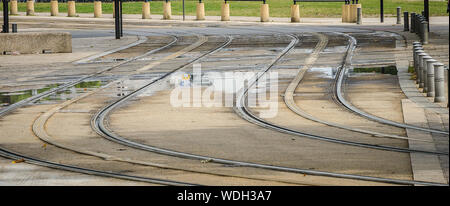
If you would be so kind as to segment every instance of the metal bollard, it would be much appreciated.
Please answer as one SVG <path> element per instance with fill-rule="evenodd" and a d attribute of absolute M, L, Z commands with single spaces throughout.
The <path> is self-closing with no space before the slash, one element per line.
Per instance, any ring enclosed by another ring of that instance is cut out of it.
<path fill-rule="evenodd" d="M 428 91 L 427 86 L 427 61 L 432 59 L 432 57 L 427 55 L 428 56 L 424 56 L 422 61 L 423 67 L 422 66 L 421 83 L 419 83 L 423 85 L 422 88 L 423 88 L 422 92 L 425 93 Z"/>
<path fill-rule="evenodd" d="M 413 33 L 415 32 L 415 14 L 413 11 L 411 14 L 411 27 L 410 32 Z"/>
<path fill-rule="evenodd" d="M 419 69 L 419 58 L 418 54 L 421 53 L 423 53 L 424 52 L 422 47 L 416 47 L 414 50 L 413 54 L 414 66 L 413 65 L 414 69 L 414 72 L 418 73 L 417 72 Z"/>
<path fill-rule="evenodd" d="M 423 49 L 421 47 L 420 49 L 418 48 L 415 53 L 415 59 L 416 61 L 414 67 L 414 71 L 416 75 L 416 84 L 419 84 L 420 82 L 420 72 L 421 74 L 420 65 L 420 54 L 424 53 Z"/>
<path fill-rule="evenodd" d="M 433 59 L 429 59 L 431 60 L 427 60 L 427 68 L 426 85 L 426 89 L 427 97 L 434 97 L 435 93 L 435 83 L 434 68 L 434 64 L 438 62 L 437 61 Z"/>
<path fill-rule="evenodd" d="M 418 84 L 419 86 L 420 80 L 420 75 L 421 71 L 420 69 L 421 65 L 420 54 L 424 53 L 425 52 L 421 49 L 417 49 L 415 54 L 416 58 L 416 62 L 415 69 L 414 68 L 416 75 L 416 84 Z"/>
<path fill-rule="evenodd" d="M 357 7 L 357 18 L 356 22 L 358 25 L 362 24 L 362 12 L 361 14 L 362 8 L 361 7 Z"/>
<path fill-rule="evenodd" d="M 423 50 L 421 44 L 418 42 L 414 42 L 413 44 L 412 55 L 413 53 L 414 70 L 416 70 L 417 66 L 417 61 L 418 63 L 416 56 L 416 51 L 421 50 Z"/>
<path fill-rule="evenodd" d="M 428 23 L 427 21 L 423 21 L 422 23 L 421 21 L 421 33 L 420 37 L 421 35 L 422 44 L 428 44 Z"/>
<path fill-rule="evenodd" d="M 12 26 L 12 33 L 17 33 L 17 24 L 13 23 Z"/>
<path fill-rule="evenodd" d="M 444 87 L 444 64 L 438 62 L 433 65 L 434 69 L 435 77 L 435 91 L 434 102 L 445 102 Z"/>
<path fill-rule="evenodd" d="M 409 31 L 409 18 L 408 18 L 409 16 L 408 11 L 405 11 L 404 14 L 404 31 Z"/>
<path fill-rule="evenodd" d="M 396 24 L 401 24 L 401 7 L 397 7 L 397 20 Z"/>
<path fill-rule="evenodd" d="M 421 17 L 420 15 L 416 15 L 415 28 L 415 32 L 418 36 L 420 33 L 420 27 Z"/>
<path fill-rule="evenodd" d="M 418 50 L 423 50 L 422 46 L 419 44 L 415 45 L 413 45 L 413 55 L 414 65 L 416 68 L 417 61 L 418 63 L 416 56 Z"/>
<path fill-rule="evenodd" d="M 423 51 L 417 54 L 418 63 L 417 78 L 418 76 L 417 83 L 419 87 L 419 88 L 423 88 L 422 78 L 423 62 L 423 57 L 428 55 Z"/>

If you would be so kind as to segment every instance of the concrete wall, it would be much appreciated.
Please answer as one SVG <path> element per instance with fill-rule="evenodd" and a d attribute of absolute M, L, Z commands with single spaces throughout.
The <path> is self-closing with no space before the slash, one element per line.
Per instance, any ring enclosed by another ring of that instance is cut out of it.
<path fill-rule="evenodd" d="M 6 52 L 17 52 L 21 54 L 43 53 L 43 50 L 49 51 L 53 53 L 72 53 L 72 38 L 70 33 L 64 32 L 53 33 L 41 32 L 34 32 L 30 33 L 0 33 L 0 56 Z"/>

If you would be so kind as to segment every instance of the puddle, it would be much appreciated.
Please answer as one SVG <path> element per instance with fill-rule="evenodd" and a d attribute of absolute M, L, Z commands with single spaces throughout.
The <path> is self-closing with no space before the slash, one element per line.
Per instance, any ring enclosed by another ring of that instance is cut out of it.
<path fill-rule="evenodd" d="M 336 75 L 337 69 L 332 67 L 314 67 L 309 69 L 310 72 L 314 72 L 319 73 L 318 77 L 325 78 L 334 79 Z"/>
<path fill-rule="evenodd" d="M 200 87 L 207 88 L 211 91 L 218 92 L 222 92 L 230 94 L 234 93 L 247 84 L 248 80 L 254 78 L 255 73 L 246 71 L 244 72 L 206 72 L 202 73 L 200 81 L 195 81 L 194 76 L 190 73 L 181 73 L 172 75 L 169 81 L 171 87 L 189 88 L 194 87 Z M 257 85 L 249 89 L 249 93 L 261 93 L 270 90 L 271 84 L 278 84 L 280 81 L 277 79 L 270 79 L 271 75 L 268 75 L 266 80 L 259 81 Z"/>
<path fill-rule="evenodd" d="M 4 107 L 13 104 L 30 97 L 41 93 L 47 91 L 51 89 L 59 86 L 61 84 L 51 84 L 39 89 L 35 89 L 23 90 L 11 92 L 0 92 L 0 106 Z"/>
<path fill-rule="evenodd" d="M 134 75 L 128 79 L 121 80 L 116 83 L 112 87 L 111 96 L 119 97 L 127 95 L 136 90 L 148 84 L 165 74 L 159 72 L 158 74 L 152 73 L 154 74 L 142 74 Z M 170 87 L 169 82 L 167 81 L 159 81 L 147 88 L 138 95 L 138 97 L 149 96 L 153 96 L 156 92 L 161 91 Z"/>
<path fill-rule="evenodd" d="M 102 58 L 103 59 L 89 61 L 88 63 L 105 63 L 120 62 L 128 60 L 128 58 L 116 58 L 112 59 Z"/>
<path fill-rule="evenodd" d="M 377 73 L 386 74 L 397 75 L 397 71 L 398 72 L 395 66 L 389 66 L 387 67 L 383 67 L 365 68 L 354 68 L 350 70 L 350 76 L 360 74 L 365 75 L 363 74 Z"/>
<path fill-rule="evenodd" d="M 82 82 L 75 85 L 74 86 L 62 91 L 59 91 L 53 94 L 43 98 L 40 100 L 36 101 L 36 104 L 53 103 L 56 101 L 65 100 L 69 100 L 79 95 L 79 94 L 88 92 L 95 88 L 99 88 L 107 83 L 106 81 L 85 81 L 87 82 Z M 43 88 L 23 90 L 11 92 L 4 92 L 0 93 L 0 106 L 4 107 L 15 103 L 25 99 L 41 93 L 49 90 L 56 87 L 60 86 L 60 84 L 52 84 L 46 85 Z"/>
<path fill-rule="evenodd" d="M 332 47 L 326 47 L 321 53 L 321 54 L 332 53 L 342 53 L 346 52 L 347 46 L 336 46 Z"/>
<path fill-rule="evenodd" d="M 313 49 L 311 48 L 295 48 L 294 50 L 293 48 L 292 54 L 306 53 L 309 54 L 313 52 Z"/>
<path fill-rule="evenodd" d="M 72 99 L 80 95 L 81 94 L 91 91 L 96 88 L 98 88 L 108 83 L 109 82 L 103 81 L 86 81 L 77 84 L 72 87 L 68 88 L 65 90 L 59 91 L 53 94 L 43 98 L 42 99 L 37 101 L 36 104 L 43 104 L 54 103 L 60 101 L 64 101 Z"/>

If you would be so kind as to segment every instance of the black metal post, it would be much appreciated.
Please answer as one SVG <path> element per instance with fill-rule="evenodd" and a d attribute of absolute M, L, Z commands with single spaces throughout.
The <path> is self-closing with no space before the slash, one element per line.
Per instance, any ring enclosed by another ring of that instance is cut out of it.
<path fill-rule="evenodd" d="M 120 8 L 119 7 L 120 12 L 119 12 L 120 14 L 120 35 L 122 38 L 123 34 L 123 24 L 122 9 L 122 0 L 119 0 L 120 4 L 119 2 Z"/>
<path fill-rule="evenodd" d="M 384 21 L 384 11 L 383 0 L 380 0 L 380 22 L 383 23 Z"/>
<path fill-rule="evenodd" d="M 409 15 L 408 11 L 405 11 L 404 14 L 404 31 L 409 31 Z"/>
<path fill-rule="evenodd" d="M 411 27 L 410 32 L 413 33 L 415 32 L 415 23 L 416 13 L 412 12 L 411 15 Z"/>
<path fill-rule="evenodd" d="M 185 0 L 182 1 L 183 11 L 183 21 L 185 21 Z"/>
<path fill-rule="evenodd" d="M 4 23 L 2 28 L 2 32 L 5 33 L 9 33 L 9 13 L 8 4 L 8 0 L 3 0 L 3 23 Z"/>
<path fill-rule="evenodd" d="M 120 39 L 120 16 L 119 11 L 120 13 L 119 4 L 119 0 L 114 0 L 114 4 L 115 18 L 115 37 L 116 39 Z"/>
<path fill-rule="evenodd" d="M 430 23 L 429 18 L 429 0 L 424 0 L 424 16 L 426 20 L 428 23 L 428 30 L 429 32 L 429 27 Z"/>

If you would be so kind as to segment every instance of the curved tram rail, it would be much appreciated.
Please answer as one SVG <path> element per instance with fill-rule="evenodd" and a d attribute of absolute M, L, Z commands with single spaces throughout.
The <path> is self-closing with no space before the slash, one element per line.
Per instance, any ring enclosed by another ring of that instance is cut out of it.
<path fill-rule="evenodd" d="M 314 49 L 313 53 L 306 59 L 305 63 L 301 69 L 299 69 L 298 73 L 295 77 L 290 83 L 284 93 L 283 99 L 287 107 L 292 111 L 302 117 L 322 124 L 359 133 L 371 135 L 375 137 L 381 137 L 397 139 L 403 139 L 419 141 L 424 141 L 426 140 L 415 139 L 397 135 L 383 133 L 357 128 L 336 123 L 317 118 L 308 113 L 300 108 L 295 102 L 294 98 L 294 94 L 295 90 L 299 87 L 300 83 L 304 77 L 305 74 L 317 60 L 319 57 L 320 52 L 324 50 L 328 42 L 328 37 L 321 33 L 313 33 L 319 40 L 319 42 Z"/>
<path fill-rule="evenodd" d="M 393 126 L 406 129 L 412 129 L 421 131 L 426 132 L 442 134 L 449 136 L 449 132 L 445 131 L 428 128 L 420 127 L 412 125 L 397 122 L 382 118 L 365 112 L 361 110 L 354 106 L 345 99 L 342 93 L 342 85 L 345 80 L 345 75 L 348 71 L 348 65 L 351 61 L 351 56 L 347 56 L 343 61 L 342 66 L 338 68 L 334 85 L 335 100 L 341 105 L 345 108 L 354 113 L 367 119 L 378 122 L 384 124 Z"/>
<path fill-rule="evenodd" d="M 105 119 L 115 108 L 138 94 L 138 93 L 166 76 L 162 77 L 138 89 L 98 111 L 91 121 L 91 126 L 97 133 L 105 138 L 123 145 L 155 153 L 183 158 L 203 160 L 218 163 L 230 165 L 251 167 L 256 168 L 295 173 L 314 175 L 370 181 L 408 185 L 419 185 L 442 186 L 448 186 L 445 184 L 436 183 L 430 182 L 404 180 L 366 176 L 354 175 L 337 173 L 303 169 L 285 167 L 247 162 L 225 159 L 193 154 L 167 149 L 161 148 L 132 141 L 114 133 L 105 126 Z M 315 138 L 324 138 L 332 142 L 342 143 L 341 140 L 332 139 L 325 137 L 321 137 L 307 134 L 273 125 L 260 119 L 249 112 L 245 104 L 245 99 L 247 96 L 248 89 L 242 91 L 237 100 L 237 105 L 234 109 L 246 119 L 252 122 L 258 122 L 267 127 L 292 134 Z M 290 43 L 269 65 L 263 72 L 266 72 L 294 47 L 298 44 L 299 38 L 293 35 L 288 35 L 293 39 Z M 418 152 L 433 153 L 435 152 L 418 151 L 396 148 L 383 148 L 387 150 L 406 152 Z M 372 148 L 383 147 L 358 143 L 347 142 L 347 144 Z M 356 42 L 351 41 L 348 47 L 346 57 L 354 48 Z M 261 74 L 254 78 L 252 83 L 249 82 L 249 88 L 264 74 L 260 73 Z"/>
<path fill-rule="evenodd" d="M 28 163 L 51 168 L 92 175 L 123 179 L 126 180 L 138 181 L 162 185 L 181 186 L 195 186 L 196 184 L 167 180 L 128 175 L 118 173 L 102 171 L 57 163 L 36 158 L 28 156 L 0 147 L 0 156 L 11 159 L 21 159 Z M 136 57 L 131 58 L 127 60 L 107 68 L 92 74 L 80 78 L 72 82 L 67 83 L 60 86 L 18 102 L 0 110 L 0 117 L 5 115 L 14 110 L 26 105 L 26 104 L 34 102 L 50 95 L 56 92 L 66 89 L 84 81 L 89 78 L 96 76 L 105 72 L 110 71 L 124 64 L 132 62 L 169 47 L 173 45 L 178 41 L 178 37 L 174 35 L 170 35 L 173 39 L 171 42 L 161 47 L 154 49 Z M 139 40 L 130 45 L 135 46 L 143 42 L 141 36 Z M 196 47 L 201 45 L 207 41 L 204 41 Z M 125 49 L 130 47 L 121 47 Z"/>

